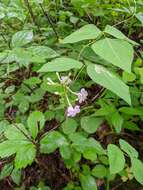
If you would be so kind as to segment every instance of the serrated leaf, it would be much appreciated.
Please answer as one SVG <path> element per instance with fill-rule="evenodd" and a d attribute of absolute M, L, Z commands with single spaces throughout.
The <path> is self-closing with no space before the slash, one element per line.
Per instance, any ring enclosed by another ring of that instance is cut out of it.
<path fill-rule="evenodd" d="M 89 25 L 86 25 L 82 27 L 78 30 L 74 32 L 61 41 L 63 43 L 74 43 L 85 40 L 95 39 L 101 35 L 102 33 L 96 26 L 92 24 L 87 24 Z"/>
<path fill-rule="evenodd" d="M 32 137 L 35 139 L 38 133 L 38 130 L 41 130 L 44 126 L 45 122 L 45 118 L 43 113 L 39 111 L 36 111 L 32 112 L 28 118 L 27 123 L 28 123 L 28 127 Z"/>
<path fill-rule="evenodd" d="M 21 170 L 14 169 L 11 174 L 11 177 L 14 183 L 18 185 L 20 184 L 21 176 L 22 173 Z"/>
<path fill-rule="evenodd" d="M 107 150 L 108 151 L 109 165 L 110 172 L 111 174 L 115 174 L 118 173 L 124 169 L 125 164 L 125 160 L 123 152 L 115 145 L 113 144 L 109 144 Z"/>
<path fill-rule="evenodd" d="M 133 174 L 135 178 L 139 183 L 143 185 L 143 164 L 140 160 L 136 158 L 133 158 L 131 159 L 132 167 Z"/>
<path fill-rule="evenodd" d="M 134 53 L 132 45 L 127 42 L 127 41 L 116 39 L 105 38 L 105 39 L 100 40 L 96 42 L 92 45 L 92 49 L 93 49 L 95 53 L 110 63 L 111 63 L 116 66 L 128 72 L 131 72 L 131 67 L 133 59 Z"/>
<path fill-rule="evenodd" d="M 67 71 L 73 69 L 80 69 L 82 67 L 82 63 L 76 60 L 70 58 L 64 57 L 59 58 L 55 59 L 50 62 L 47 63 L 42 66 L 42 68 L 37 72 L 60 72 Z"/>
<path fill-rule="evenodd" d="M 120 98 L 124 99 L 127 103 L 131 105 L 131 99 L 129 89 L 129 87 L 121 80 L 114 74 L 108 70 L 104 67 L 99 65 L 93 64 L 95 65 L 91 64 L 87 66 L 87 72 L 91 79 L 98 84 L 99 84 L 104 87 L 110 90 L 120 97 Z"/>
<path fill-rule="evenodd" d="M 119 140 L 119 141 L 121 149 L 125 152 L 132 158 L 138 158 L 138 153 L 135 148 L 130 145 L 129 143 L 122 139 Z"/>
<path fill-rule="evenodd" d="M 24 168 L 28 165 L 31 165 L 35 158 L 36 154 L 36 148 L 32 143 L 28 143 L 28 144 L 22 146 L 17 152 L 15 160 L 15 165 L 16 169 L 19 169 Z"/>
<path fill-rule="evenodd" d="M 0 180 L 1 180 L 9 176 L 11 173 L 13 169 L 13 165 L 11 162 L 10 164 L 6 164 L 2 169 L 0 173 Z"/>
<path fill-rule="evenodd" d="M 23 46 L 32 41 L 33 37 L 33 32 L 32 31 L 22 30 L 24 31 L 20 31 L 14 34 L 12 38 L 12 42 L 10 43 L 12 43 L 12 47 L 19 47 Z"/>
<path fill-rule="evenodd" d="M 26 136 L 24 134 L 28 135 L 28 132 L 23 124 L 12 124 L 4 133 L 5 137 L 10 140 L 27 140 Z"/>
<path fill-rule="evenodd" d="M 9 140 L 5 141 L 1 143 L 0 144 L 0 157 L 3 158 L 8 157 L 16 153 L 17 149 L 17 146 L 14 141 L 10 141 Z"/>

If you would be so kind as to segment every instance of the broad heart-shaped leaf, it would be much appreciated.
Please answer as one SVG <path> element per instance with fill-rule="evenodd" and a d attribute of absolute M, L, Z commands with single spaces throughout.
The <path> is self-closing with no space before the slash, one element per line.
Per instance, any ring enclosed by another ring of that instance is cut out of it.
<path fill-rule="evenodd" d="M 87 117 L 82 117 L 81 120 L 81 126 L 86 132 L 90 134 L 95 133 L 98 128 L 103 121 L 103 120 L 104 119 L 93 116 L 85 116 Z"/>
<path fill-rule="evenodd" d="M 23 146 L 21 146 L 21 148 L 17 151 L 15 161 L 15 165 L 16 169 L 19 169 L 24 168 L 28 165 L 29 165 L 34 161 L 36 154 L 36 150 L 35 146 L 31 143 L 28 143 Z"/>
<path fill-rule="evenodd" d="M 97 187 L 96 182 L 94 178 L 95 177 L 93 177 L 90 175 L 85 175 L 81 174 L 80 177 L 81 187 L 82 185 L 83 190 L 97 190 Z"/>
<path fill-rule="evenodd" d="M 92 24 L 87 24 L 89 25 L 86 25 L 82 27 L 78 30 L 74 32 L 68 36 L 64 39 L 63 38 L 62 43 L 73 43 L 85 40 L 96 39 L 99 35 L 103 34 L 102 33 L 96 26 Z"/>
<path fill-rule="evenodd" d="M 129 158 L 138 158 L 138 153 L 135 149 L 134 147 L 133 147 L 128 143 L 124 140 L 123 139 L 119 139 L 121 140 L 119 141 L 121 149 L 125 152 L 131 157 Z"/>
<path fill-rule="evenodd" d="M 114 74 L 106 69 L 105 67 L 99 65 L 93 64 L 89 64 L 87 68 L 87 72 L 91 79 L 98 84 L 99 84 L 104 87 L 110 90 L 120 97 L 120 98 L 124 99 L 127 103 L 131 105 L 131 99 L 129 89 L 129 87 L 121 80 Z"/>
<path fill-rule="evenodd" d="M 20 31 L 14 34 L 12 38 L 12 42 L 10 43 L 12 43 L 12 47 L 19 47 L 23 46 L 32 41 L 33 37 L 33 32 L 32 31 L 24 30 L 22 31 Z"/>
<path fill-rule="evenodd" d="M 113 36 L 116 38 L 120 39 L 125 40 L 133 44 L 134 45 L 139 45 L 137 43 L 132 40 L 131 40 L 122 33 L 121 31 L 114 27 L 109 25 L 108 24 L 105 28 L 104 32 Z"/>
<path fill-rule="evenodd" d="M 53 60 L 52 61 L 47 63 L 42 66 L 42 68 L 37 72 L 61 72 L 70 70 L 75 68 L 76 69 L 80 69 L 82 67 L 82 63 L 78 61 L 71 58 L 63 57 L 59 58 L 57 58 Z"/>
<path fill-rule="evenodd" d="M 134 52 L 133 49 L 132 45 L 130 44 L 126 41 L 118 39 L 114 39 L 106 38 L 101 40 L 100 40 L 96 42 L 92 45 L 92 49 L 93 49 L 95 53 L 110 63 L 111 63 L 116 66 L 128 72 L 131 72 L 131 67 L 133 59 Z"/>
<path fill-rule="evenodd" d="M 125 165 L 125 160 L 123 152 L 115 145 L 113 144 L 109 144 L 107 150 L 108 150 L 109 166 L 110 172 L 111 174 L 115 174 L 123 170 Z"/>
<path fill-rule="evenodd" d="M 28 127 L 32 137 L 35 139 L 38 133 L 38 130 L 41 130 L 44 126 L 45 122 L 45 118 L 43 113 L 39 111 L 36 111 L 32 112 L 28 118 L 27 123 L 28 123 Z"/>
<path fill-rule="evenodd" d="M 143 164 L 140 160 L 136 158 L 133 158 L 131 159 L 132 167 L 133 174 L 135 178 L 139 183 L 143 185 Z"/>

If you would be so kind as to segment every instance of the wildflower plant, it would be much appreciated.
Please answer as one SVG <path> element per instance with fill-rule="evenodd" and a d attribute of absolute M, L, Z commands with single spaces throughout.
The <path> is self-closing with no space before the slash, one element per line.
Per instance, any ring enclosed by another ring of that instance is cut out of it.
<path fill-rule="evenodd" d="M 143 62 L 142 39 L 142 1 L 124 1 L 120 2 L 110 1 L 103 2 L 88 0 L 54 1 L 35 0 L 13 1 L 2 1 L 0 3 L 0 19 L 1 23 L 0 40 L 0 135 L 0 189 L 5 189 L 5 184 L 12 189 L 32 189 L 86 190 L 97 190 L 101 188 L 108 190 L 117 188 L 130 182 L 142 188 L 143 185 L 142 135 L 143 103 L 142 85 L 143 81 Z"/>

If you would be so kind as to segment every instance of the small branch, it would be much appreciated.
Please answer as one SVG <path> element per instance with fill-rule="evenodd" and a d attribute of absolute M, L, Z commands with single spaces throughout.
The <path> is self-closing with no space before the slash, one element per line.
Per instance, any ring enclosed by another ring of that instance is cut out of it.
<path fill-rule="evenodd" d="M 58 34 L 52 21 L 49 15 L 44 9 L 42 5 L 43 4 L 39 4 L 40 7 L 43 13 L 47 19 L 53 30 L 58 41 L 59 37 Z"/>
<path fill-rule="evenodd" d="M 24 0 L 25 2 L 25 4 L 28 9 L 29 13 L 31 16 L 32 20 L 35 25 L 35 27 L 36 25 L 38 29 L 41 34 L 40 28 L 37 22 L 34 14 L 31 6 L 29 2 L 29 0 Z"/>

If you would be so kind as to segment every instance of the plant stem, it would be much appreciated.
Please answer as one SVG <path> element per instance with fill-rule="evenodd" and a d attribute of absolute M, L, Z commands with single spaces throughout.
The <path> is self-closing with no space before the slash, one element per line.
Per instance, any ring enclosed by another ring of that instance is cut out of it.
<path fill-rule="evenodd" d="M 58 34 L 52 21 L 49 15 L 44 9 L 42 5 L 43 4 L 39 4 L 41 9 L 43 13 L 47 19 L 53 30 L 58 41 L 59 38 Z"/>
<path fill-rule="evenodd" d="M 36 25 L 34 26 L 37 26 L 39 32 L 41 33 L 40 28 L 37 22 L 34 14 L 31 6 L 29 2 L 29 0 L 24 0 L 25 2 L 25 4 L 28 9 L 30 15 L 34 24 Z"/>
<path fill-rule="evenodd" d="M 110 186 L 109 181 L 107 178 L 106 190 L 110 190 Z"/>

